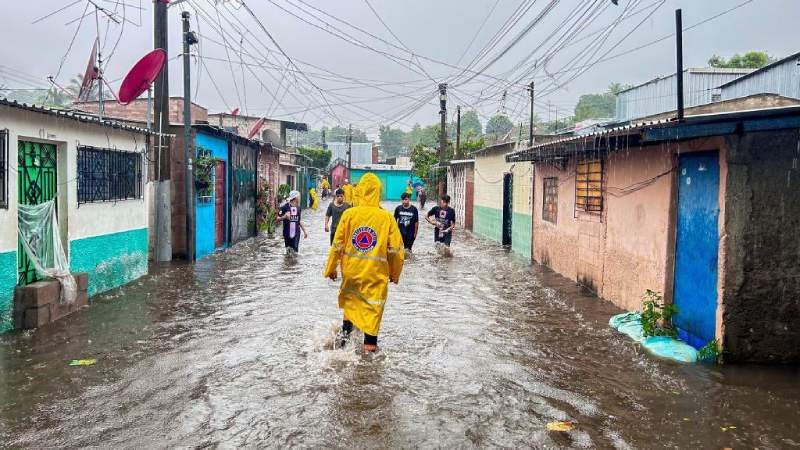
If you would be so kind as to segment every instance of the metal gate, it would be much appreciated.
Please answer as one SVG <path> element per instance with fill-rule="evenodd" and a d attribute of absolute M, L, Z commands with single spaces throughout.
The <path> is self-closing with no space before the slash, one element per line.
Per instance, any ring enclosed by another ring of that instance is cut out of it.
<path fill-rule="evenodd" d="M 230 167 L 229 171 L 230 177 L 230 240 L 231 244 L 255 235 L 255 211 L 257 156 L 258 149 L 235 143 L 231 147 Z"/>
<path fill-rule="evenodd" d="M 513 203 L 513 175 L 507 172 L 503 177 L 503 213 L 502 218 L 503 222 L 502 227 L 502 245 L 507 246 L 512 244 L 512 225 Z"/>
<path fill-rule="evenodd" d="M 23 141 L 18 142 L 18 203 L 24 205 L 37 205 L 55 198 L 57 190 L 57 149 L 55 145 Z M 18 262 L 18 285 L 23 286 L 38 280 L 35 270 L 22 246 L 18 244 L 17 258 Z"/>

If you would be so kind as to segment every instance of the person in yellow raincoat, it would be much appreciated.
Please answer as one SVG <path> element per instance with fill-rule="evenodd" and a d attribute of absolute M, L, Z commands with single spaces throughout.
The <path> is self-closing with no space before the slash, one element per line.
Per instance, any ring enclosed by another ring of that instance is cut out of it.
<path fill-rule="evenodd" d="M 353 185 L 352 194 L 352 201 L 351 205 L 354 206 L 359 206 L 360 200 L 360 193 L 358 189 L 358 183 L 357 183 Z"/>
<path fill-rule="evenodd" d="M 380 207 L 382 186 L 378 177 L 368 172 L 361 179 L 358 186 L 360 206 L 349 208 L 342 214 L 329 254 L 324 276 L 333 280 L 337 279 L 340 264 L 342 280 L 338 296 L 339 307 L 344 310 L 341 345 L 345 342 L 354 325 L 364 333 L 364 350 L 377 351 L 377 338 L 388 293 L 388 282 L 398 283 L 404 264 L 404 246 L 398 226 L 392 214 Z"/>
<path fill-rule="evenodd" d="M 344 192 L 345 202 L 351 204 L 349 205 L 354 206 L 353 203 L 353 188 L 350 184 L 348 180 L 345 180 L 345 184 L 341 187 Z"/>
<path fill-rule="evenodd" d="M 310 208 L 316 210 L 318 207 L 318 199 L 315 188 L 310 188 L 309 191 L 309 195 L 311 199 L 311 204 Z"/>

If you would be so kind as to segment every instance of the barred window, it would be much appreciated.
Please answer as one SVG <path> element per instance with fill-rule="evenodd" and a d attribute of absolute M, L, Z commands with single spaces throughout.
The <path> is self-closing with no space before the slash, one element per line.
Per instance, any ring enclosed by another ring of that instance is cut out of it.
<path fill-rule="evenodd" d="M 8 209 L 8 144 L 9 135 L 8 130 L 0 130 L 0 209 Z"/>
<path fill-rule="evenodd" d="M 554 224 L 557 223 L 558 199 L 558 177 L 549 177 L 544 179 L 544 186 L 543 193 L 544 193 L 542 214 L 543 220 L 550 222 Z"/>
<path fill-rule="evenodd" d="M 578 161 L 576 169 L 575 194 L 575 209 L 580 211 L 593 212 L 601 212 L 603 207 L 602 189 L 603 171 L 603 167 L 602 160 L 596 159 L 592 160 Z"/>
<path fill-rule="evenodd" d="M 79 204 L 84 203 L 138 199 L 142 198 L 142 155 L 137 152 L 124 151 L 86 146 L 80 146 L 78 150 L 78 182 L 77 191 Z"/>

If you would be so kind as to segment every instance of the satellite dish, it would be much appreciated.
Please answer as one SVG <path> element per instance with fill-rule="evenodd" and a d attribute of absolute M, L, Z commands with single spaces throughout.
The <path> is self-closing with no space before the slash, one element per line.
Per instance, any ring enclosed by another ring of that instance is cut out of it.
<path fill-rule="evenodd" d="M 77 100 L 80 101 L 86 101 L 90 94 L 95 80 L 99 79 L 99 70 L 96 63 L 98 40 L 95 40 L 87 66 L 83 76 L 81 86 L 78 93 Z"/>
<path fill-rule="evenodd" d="M 237 107 L 231 111 L 231 115 L 234 116 L 238 116 L 240 111 L 240 108 Z"/>
<path fill-rule="evenodd" d="M 252 127 L 249 132 L 247 136 L 248 139 L 252 139 L 254 136 L 258 134 L 260 130 L 263 126 L 266 119 L 263 117 L 259 119 L 256 122 Z"/>
<path fill-rule="evenodd" d="M 118 100 L 120 104 L 126 105 L 136 99 L 149 88 L 160 72 L 166 60 L 166 52 L 162 49 L 155 49 L 143 57 L 133 66 L 124 79 L 120 87 L 119 92 Z"/>

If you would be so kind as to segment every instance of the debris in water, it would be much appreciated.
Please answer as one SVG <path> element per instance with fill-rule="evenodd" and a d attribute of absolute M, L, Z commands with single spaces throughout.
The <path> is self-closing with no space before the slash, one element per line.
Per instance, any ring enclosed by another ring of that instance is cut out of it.
<path fill-rule="evenodd" d="M 95 358 L 91 358 L 89 359 L 76 359 L 72 360 L 69 362 L 69 366 L 88 366 L 96 364 L 97 360 Z"/>
<path fill-rule="evenodd" d="M 550 431 L 562 432 L 566 432 L 572 430 L 575 426 L 575 422 L 571 421 L 556 421 L 547 423 L 547 429 Z"/>

